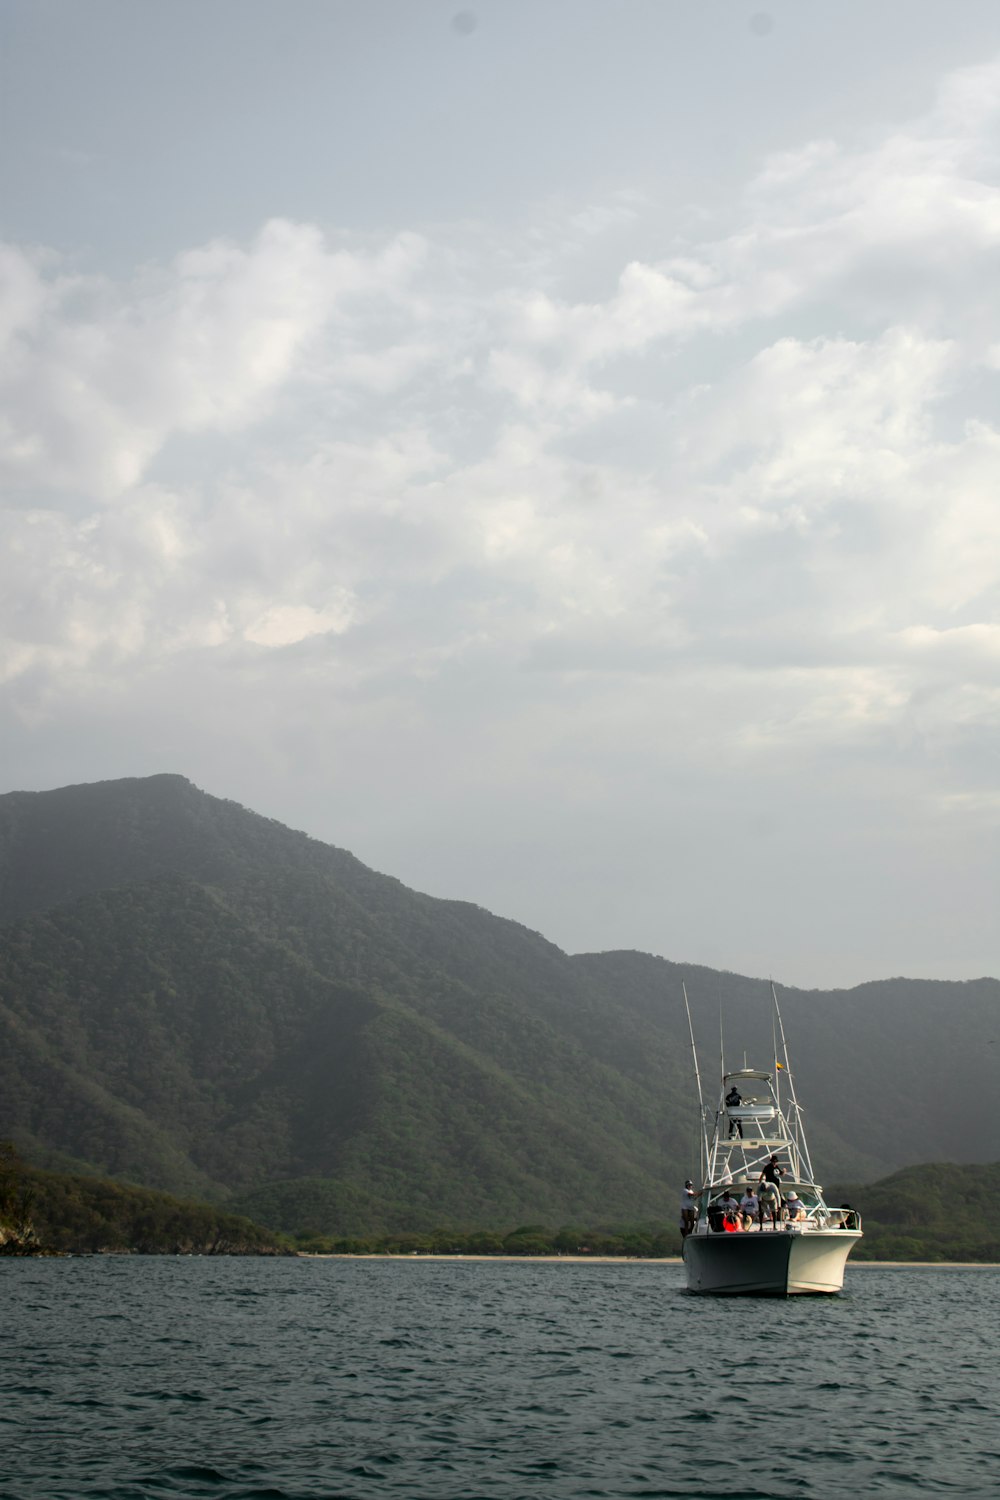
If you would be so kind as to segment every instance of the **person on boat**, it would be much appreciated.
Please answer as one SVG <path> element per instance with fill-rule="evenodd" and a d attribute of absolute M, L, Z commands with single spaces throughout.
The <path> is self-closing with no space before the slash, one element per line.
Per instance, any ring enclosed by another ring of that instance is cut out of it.
<path fill-rule="evenodd" d="M 730 1219 L 737 1227 L 742 1228 L 742 1217 L 738 1203 L 727 1187 L 727 1189 L 717 1203 L 718 1208 L 722 1211 L 724 1218 L 724 1227 L 728 1228 Z"/>
<path fill-rule="evenodd" d="M 739 1205 L 743 1218 L 745 1228 L 749 1228 L 755 1219 L 762 1220 L 760 1200 L 754 1192 L 752 1187 L 749 1183 Z"/>
<path fill-rule="evenodd" d="M 769 1180 L 763 1180 L 759 1188 L 760 1210 L 760 1217 L 762 1228 L 766 1217 L 770 1219 L 773 1228 L 777 1226 L 781 1202 L 780 1192 L 776 1184 Z"/>
<path fill-rule="evenodd" d="M 739 1107 L 742 1101 L 738 1088 L 734 1083 L 724 1101 L 728 1110 Z M 743 1138 L 743 1126 L 740 1120 L 730 1118 L 729 1138 L 732 1139 L 737 1136 Z"/>
<path fill-rule="evenodd" d="M 766 1181 L 779 1186 L 783 1175 L 783 1170 L 778 1163 L 778 1155 L 772 1154 L 768 1162 L 764 1167 L 758 1180 L 758 1185 L 762 1185 Z"/>
<path fill-rule="evenodd" d="M 797 1222 L 804 1221 L 806 1217 L 805 1207 L 803 1202 L 793 1189 L 788 1194 L 785 1200 L 785 1206 L 787 1218 L 790 1222 Z"/>
<path fill-rule="evenodd" d="M 683 1239 L 694 1230 L 697 1216 L 696 1199 L 692 1180 L 688 1179 L 681 1194 L 680 1205 L 680 1232 Z"/>

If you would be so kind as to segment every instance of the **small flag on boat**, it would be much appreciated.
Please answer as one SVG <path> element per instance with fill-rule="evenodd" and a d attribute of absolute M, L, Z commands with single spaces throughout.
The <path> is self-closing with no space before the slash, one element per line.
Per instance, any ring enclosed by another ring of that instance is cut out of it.
<path fill-rule="evenodd" d="M 780 1062 L 776 1062 L 776 1068 L 779 1070 L 785 1070 L 784 1065 Z"/>

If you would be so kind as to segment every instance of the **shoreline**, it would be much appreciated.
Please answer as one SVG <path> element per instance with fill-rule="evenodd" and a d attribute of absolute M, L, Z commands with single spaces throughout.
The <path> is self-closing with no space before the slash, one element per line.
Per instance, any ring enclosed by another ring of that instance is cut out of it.
<path fill-rule="evenodd" d="M 365 1252 L 356 1254 L 340 1252 L 313 1252 L 297 1251 L 299 1258 L 319 1260 L 331 1259 L 414 1262 L 446 1262 L 568 1264 L 623 1264 L 682 1265 L 681 1257 L 666 1257 L 662 1258 L 588 1255 L 519 1255 L 456 1253 L 452 1254 L 413 1252 L 415 1253 L 389 1253 Z"/>
<path fill-rule="evenodd" d="M 663 1265 L 683 1265 L 681 1257 L 640 1257 L 584 1255 L 557 1255 L 553 1256 L 416 1253 L 410 1254 L 365 1252 L 360 1254 L 298 1251 L 298 1258 L 317 1260 L 329 1259 L 359 1261 L 444 1262 L 562 1264 Z M 865 1268 L 899 1269 L 972 1270 L 1000 1269 L 1000 1262 L 928 1261 L 893 1261 L 859 1260 L 847 1262 L 847 1271 Z"/>

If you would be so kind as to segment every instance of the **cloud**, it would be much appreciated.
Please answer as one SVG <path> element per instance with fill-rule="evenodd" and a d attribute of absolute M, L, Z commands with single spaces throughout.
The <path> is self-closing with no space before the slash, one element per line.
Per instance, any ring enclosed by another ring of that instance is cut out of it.
<path fill-rule="evenodd" d="M 342 633 L 351 624 L 354 614 L 354 600 L 343 590 L 340 596 L 320 610 L 308 605 L 270 605 L 243 630 L 244 638 L 253 643 L 270 647 L 282 647 L 297 644 L 313 636 Z"/>
<path fill-rule="evenodd" d="M 3 598 L 8 694 L 23 722 L 73 717 L 66 705 L 168 678 L 270 690 L 287 714 L 296 691 L 373 725 L 434 715 L 460 728 L 429 759 L 483 742 L 481 765 L 501 767 L 514 756 L 586 760 L 579 786 L 611 785 L 621 773 L 621 745 L 648 742 L 690 774 L 809 763 L 848 749 L 860 759 L 952 753 L 959 784 L 994 731 L 998 569 L 995 289 L 984 271 L 1000 240 L 995 144 L 997 65 L 952 75 L 927 116 L 858 143 L 806 141 L 768 159 L 711 235 L 683 237 L 637 192 L 584 203 L 555 225 L 455 226 L 365 238 L 274 219 L 246 243 L 218 239 L 117 282 L 14 246 L 0 254 L 4 476 L 24 502 L 4 517 L 11 570 Z M 654 256 L 630 251 L 605 275 L 606 233 L 660 242 Z"/>
<path fill-rule="evenodd" d="M 940 337 L 958 314 L 965 333 L 976 336 L 969 315 L 982 304 L 968 277 L 985 273 L 1000 241 L 1000 187 L 996 180 L 996 123 L 1000 113 L 1000 61 L 948 75 L 929 114 L 863 149 L 822 140 L 773 154 L 747 186 L 740 208 L 742 221 L 727 233 L 651 262 L 630 261 L 621 271 L 613 294 L 606 301 L 566 302 L 546 291 L 523 294 L 513 308 L 508 335 L 525 350 L 558 350 L 564 374 L 641 353 L 666 340 L 678 341 L 800 315 L 806 308 L 838 299 L 838 317 L 865 328 L 919 319 Z"/>
<path fill-rule="evenodd" d="M 909 329 L 891 328 L 870 342 L 827 337 L 805 341 L 787 336 L 765 348 L 713 388 L 699 392 L 683 443 L 705 473 L 725 467 L 738 494 L 766 508 L 782 508 L 794 501 L 802 514 L 824 509 L 840 496 L 866 500 L 894 491 L 913 457 L 922 455 L 931 436 L 933 407 L 949 393 L 959 354 L 947 341 L 930 339 Z"/>
<path fill-rule="evenodd" d="M 899 633 L 900 642 L 909 651 L 922 653 L 927 652 L 956 654 L 962 657 L 991 663 L 1000 657 L 1000 621 L 941 629 L 922 626 L 911 626 Z"/>
<path fill-rule="evenodd" d="M 351 299 L 397 300 L 424 247 L 416 236 L 400 235 L 375 254 L 328 249 L 317 228 L 273 219 L 246 249 L 223 239 L 180 254 L 169 268 L 142 271 L 126 286 L 56 270 L 45 283 L 25 252 L 5 247 L 0 328 L 5 330 L 0 388 L 6 410 L 0 459 L 7 484 L 47 488 L 108 501 L 139 482 L 171 435 L 237 432 L 269 415 L 276 394 L 293 375 L 304 354 L 338 312 L 346 318 Z"/>

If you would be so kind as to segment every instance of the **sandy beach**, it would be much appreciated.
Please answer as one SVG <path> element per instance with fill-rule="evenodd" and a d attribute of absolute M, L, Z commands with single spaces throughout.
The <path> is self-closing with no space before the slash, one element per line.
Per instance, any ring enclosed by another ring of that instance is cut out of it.
<path fill-rule="evenodd" d="M 680 1257 L 656 1258 L 582 1255 L 540 1256 L 523 1255 L 445 1254 L 424 1253 L 404 1254 L 382 1254 L 374 1253 L 354 1254 L 297 1252 L 300 1258 L 317 1259 L 336 1259 L 388 1261 L 416 1261 L 528 1263 L 550 1264 L 641 1264 L 658 1265 L 671 1264 L 678 1265 L 682 1263 Z"/>

